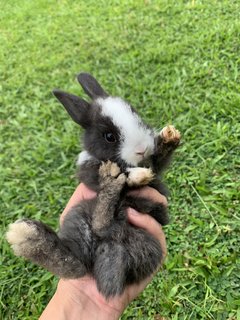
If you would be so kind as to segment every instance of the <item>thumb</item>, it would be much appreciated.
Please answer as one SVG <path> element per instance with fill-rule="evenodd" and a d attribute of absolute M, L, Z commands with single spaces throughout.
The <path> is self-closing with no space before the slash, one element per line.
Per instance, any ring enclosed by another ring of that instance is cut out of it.
<path fill-rule="evenodd" d="M 141 213 L 130 207 L 127 211 L 128 217 L 128 221 L 135 226 L 143 229 L 149 233 L 160 242 L 163 254 L 163 257 L 165 257 L 167 253 L 166 241 L 164 233 L 162 229 L 162 227 L 154 218 L 147 214 Z"/>

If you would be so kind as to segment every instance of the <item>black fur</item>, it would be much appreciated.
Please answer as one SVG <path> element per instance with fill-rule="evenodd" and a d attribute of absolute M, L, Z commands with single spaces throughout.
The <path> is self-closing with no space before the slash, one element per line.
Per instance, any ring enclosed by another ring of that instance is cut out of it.
<path fill-rule="evenodd" d="M 91 76 L 90 74 L 82 72 L 77 77 L 78 80 L 85 92 L 93 99 L 95 99 L 99 97 L 103 97 L 103 98 L 108 96 L 108 94 L 107 94 L 96 80 L 96 79 Z"/>
<path fill-rule="evenodd" d="M 128 284 L 138 283 L 156 270 L 162 258 L 162 253 L 160 245 L 150 234 L 129 224 L 126 218 L 126 211 L 128 207 L 132 207 L 141 212 L 149 214 L 164 226 L 169 220 L 166 208 L 162 205 L 146 199 L 129 196 L 128 178 L 130 165 L 119 156 L 119 146 L 122 138 L 121 129 L 116 127 L 110 119 L 101 114 L 97 98 L 105 98 L 109 96 L 91 75 L 82 72 L 77 78 L 87 94 L 95 100 L 90 103 L 70 94 L 55 89 L 54 94 L 64 106 L 72 118 L 85 129 L 84 138 L 84 147 L 92 157 L 82 164 L 78 173 L 79 180 L 98 193 L 97 199 L 85 200 L 71 210 L 62 223 L 58 235 L 48 227 L 40 222 L 25 219 L 14 224 L 12 230 L 19 228 L 20 224 L 27 230 L 25 239 L 19 243 L 17 249 L 14 240 L 9 240 L 17 254 L 21 255 L 45 267 L 55 274 L 65 278 L 76 278 L 81 277 L 88 273 L 93 275 L 96 280 L 99 291 L 107 298 L 121 294 Z M 179 144 L 179 139 L 166 142 L 161 135 L 156 135 L 155 140 L 155 151 L 138 165 L 142 167 L 150 167 L 155 174 L 155 178 L 148 184 L 164 194 L 168 194 L 166 189 L 157 176 L 167 165 L 173 152 Z M 115 141 L 109 144 L 104 137 L 109 131 L 114 135 Z M 34 236 L 29 236 L 28 226 L 35 229 Z M 13 235 L 9 231 L 8 240 Z"/>

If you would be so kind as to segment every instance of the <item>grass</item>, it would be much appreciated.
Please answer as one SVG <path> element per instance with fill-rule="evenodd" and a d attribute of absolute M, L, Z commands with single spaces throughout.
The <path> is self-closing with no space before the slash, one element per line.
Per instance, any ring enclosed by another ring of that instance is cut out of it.
<path fill-rule="evenodd" d="M 14 256 L 3 237 L 8 224 L 23 216 L 40 219 L 57 229 L 59 215 L 77 184 L 74 178 L 75 160 L 79 150 L 79 130 L 52 96 L 51 89 L 58 88 L 78 94 L 82 94 L 74 76 L 81 70 L 93 73 L 110 93 L 124 97 L 134 105 L 145 119 L 158 128 L 172 122 L 183 134 L 183 142 L 166 177 L 171 193 L 169 201 L 172 222 L 165 228 L 168 244 L 168 257 L 164 267 L 138 299 L 133 302 L 123 314 L 122 319 L 159 319 L 160 315 L 168 319 L 240 319 L 240 277 L 239 244 L 240 238 L 239 191 L 240 88 L 240 38 L 239 1 L 153 1 L 147 0 L 113 1 L 45 1 L 10 1 L 0 3 L 1 30 L 0 35 L 0 164 L 1 265 L 0 270 L 0 319 L 37 319 L 55 290 L 57 279 L 41 268 Z"/>

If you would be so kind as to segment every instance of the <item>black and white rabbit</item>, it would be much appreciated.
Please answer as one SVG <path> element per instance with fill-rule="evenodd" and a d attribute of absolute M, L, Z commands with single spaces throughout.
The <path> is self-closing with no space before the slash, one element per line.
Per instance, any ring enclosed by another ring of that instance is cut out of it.
<path fill-rule="evenodd" d="M 162 257 L 162 253 L 160 245 L 150 234 L 128 223 L 126 216 L 126 210 L 129 206 L 153 216 L 160 224 L 164 225 L 168 223 L 168 215 L 165 206 L 146 199 L 127 195 L 130 189 L 148 185 L 165 194 L 166 190 L 158 177 L 169 161 L 172 153 L 180 143 L 180 133 L 172 126 L 165 127 L 158 134 L 144 122 L 133 108 L 121 98 L 109 96 L 92 76 L 86 73 L 80 73 L 78 79 L 85 92 L 93 99 L 90 103 L 74 95 L 57 90 L 53 93 L 63 105 L 75 122 L 85 129 L 83 142 L 85 150 L 81 152 L 78 159 L 79 168 L 79 180 L 98 193 L 94 200 L 84 200 L 70 211 L 64 219 L 59 232 L 55 232 L 42 222 L 28 219 L 21 219 L 10 225 L 6 236 L 16 255 L 22 256 L 46 268 L 54 274 L 64 278 L 78 278 L 90 273 L 95 278 L 99 291 L 107 298 L 121 294 L 128 284 L 136 283 L 147 277 L 157 269 Z"/>

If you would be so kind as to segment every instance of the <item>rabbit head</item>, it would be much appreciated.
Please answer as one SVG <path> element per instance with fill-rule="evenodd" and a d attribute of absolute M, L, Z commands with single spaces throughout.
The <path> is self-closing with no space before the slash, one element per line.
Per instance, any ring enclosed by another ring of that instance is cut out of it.
<path fill-rule="evenodd" d="M 90 103 L 77 96 L 58 90 L 52 92 L 63 105 L 73 120 L 85 129 L 84 138 L 84 147 L 90 156 L 102 161 L 110 160 L 116 162 L 120 165 L 125 164 L 129 166 L 136 166 L 151 156 L 154 152 L 154 147 L 155 135 L 153 129 L 146 125 L 134 109 L 126 102 L 121 98 L 108 95 L 94 77 L 86 73 L 80 73 L 77 78 L 83 89 L 92 100 Z"/>

